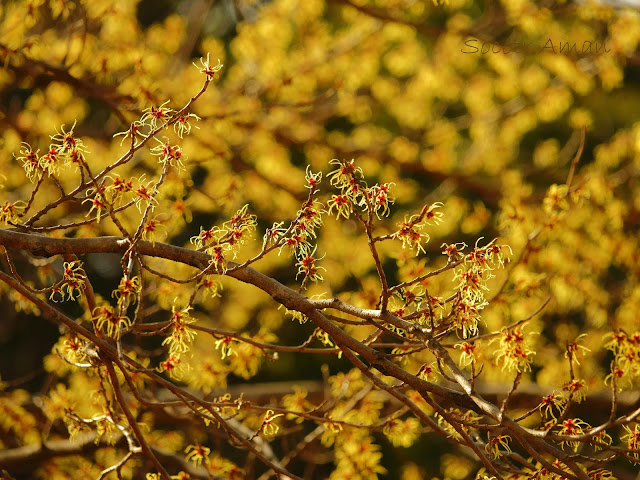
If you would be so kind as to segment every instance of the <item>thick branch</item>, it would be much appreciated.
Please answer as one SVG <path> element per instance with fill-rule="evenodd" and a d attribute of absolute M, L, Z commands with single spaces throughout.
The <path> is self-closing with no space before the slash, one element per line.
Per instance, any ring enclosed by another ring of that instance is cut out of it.
<path fill-rule="evenodd" d="M 41 235 L 24 233 L 8 230 L 0 229 L 0 245 L 10 248 L 26 250 L 36 255 L 49 256 L 68 253 L 82 254 L 95 253 L 124 253 L 129 245 L 127 240 L 121 237 L 75 238 L 52 238 Z M 341 337 L 348 348 L 365 357 L 369 363 L 374 365 L 384 373 L 393 376 L 419 390 L 434 394 L 462 408 L 477 410 L 477 406 L 463 393 L 422 380 L 400 368 L 390 361 L 381 357 L 376 350 L 363 344 L 347 334 L 341 329 L 322 316 L 320 327 L 331 335 Z M 229 261 L 227 275 L 245 283 L 251 284 L 267 293 L 278 302 L 291 310 L 297 310 L 307 314 L 316 310 L 317 306 L 306 297 L 271 278 L 249 267 L 232 270 L 237 264 Z M 204 253 L 157 242 L 139 241 L 138 246 L 139 254 L 167 259 L 202 269 L 208 267 L 210 256 Z M 96 336 L 87 331 L 92 337 Z"/>

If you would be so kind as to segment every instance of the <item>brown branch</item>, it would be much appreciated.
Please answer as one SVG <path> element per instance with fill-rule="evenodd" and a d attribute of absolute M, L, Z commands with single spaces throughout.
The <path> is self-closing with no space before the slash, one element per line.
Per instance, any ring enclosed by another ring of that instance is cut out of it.
<path fill-rule="evenodd" d="M 506 427 L 521 445 L 547 468 L 558 473 L 558 469 L 550 465 L 541 455 L 545 452 L 561 459 L 576 475 L 565 474 L 569 478 L 589 478 L 566 453 L 545 441 L 543 432 L 522 427 L 512 420 L 492 403 L 487 401 L 473 388 L 446 351 L 435 339 L 431 338 L 428 329 L 418 327 L 387 312 L 359 309 L 335 299 L 313 301 L 273 279 L 249 267 L 234 268 L 237 264 L 229 262 L 230 269 L 226 274 L 242 282 L 253 285 L 266 293 L 288 309 L 299 311 L 308 317 L 334 340 L 348 357 L 357 364 L 364 361 L 385 375 L 393 377 L 417 391 L 424 397 L 430 398 L 431 394 L 436 395 L 439 408 L 448 403 L 489 416 Z M 464 392 L 459 392 L 425 381 L 406 371 L 385 357 L 385 355 L 355 339 L 319 312 L 320 308 L 335 308 L 358 317 L 383 320 L 409 329 L 418 339 L 422 340 L 451 373 Z M 0 245 L 47 256 L 64 253 L 123 253 L 129 246 L 125 238 L 112 237 L 60 239 L 0 229 Z M 204 253 L 160 243 L 140 241 L 138 247 L 140 255 L 154 256 L 186 264 L 201 269 L 208 267 L 210 256 Z M 118 356 L 113 347 L 63 315 L 41 300 L 34 297 L 33 301 L 47 313 L 98 345 L 102 353 L 120 365 Z M 171 391 L 197 412 L 190 402 L 200 404 L 216 418 L 215 410 L 153 373 L 145 372 Z M 29 294 L 16 280 L 0 271 L 0 279 L 17 289 Z M 226 426 L 227 430 L 242 442 L 247 442 Z"/>
<path fill-rule="evenodd" d="M 36 83 L 41 80 L 47 83 L 57 81 L 68 84 L 76 94 L 96 99 L 108 106 L 125 124 L 127 122 L 120 110 L 135 111 L 137 102 L 132 96 L 123 94 L 118 92 L 116 86 L 109 85 L 105 86 L 101 85 L 92 77 L 78 78 L 72 75 L 66 67 L 53 65 L 43 61 L 30 58 L 21 51 L 8 48 L 5 44 L 0 44 L 0 49 L 22 57 L 23 62 L 19 65 L 9 61 L 7 66 L 19 76 L 31 78 Z"/>
<path fill-rule="evenodd" d="M 241 435 L 226 422 L 224 418 L 207 402 L 176 386 L 159 375 L 153 370 L 146 369 L 141 364 L 121 353 L 116 348 L 106 341 L 80 325 L 64 314 L 30 292 L 12 277 L 0 270 L 0 279 L 26 297 L 39 308 L 43 311 L 45 318 L 64 325 L 78 335 L 83 336 L 95 344 L 98 360 L 115 363 L 126 377 L 127 368 L 124 362 L 131 366 L 171 392 L 187 407 L 197 415 L 202 417 L 203 413 L 197 410 L 196 405 L 205 409 L 210 415 L 209 420 L 219 423 L 233 441 L 248 449 L 266 465 L 280 474 L 285 475 L 294 480 L 301 480 L 300 478 L 277 466 L 256 449 L 253 443 Z M 138 400 L 142 401 L 141 396 L 134 394 Z M 136 420 L 127 416 L 129 421 Z M 127 381 L 128 385 L 132 387 L 131 382 Z M 135 387 L 131 388 L 135 393 Z M 118 403 L 122 405 L 120 398 Z"/>
<path fill-rule="evenodd" d="M 586 127 L 583 127 L 581 131 L 581 138 L 578 150 L 573 158 L 567 180 L 566 182 L 567 188 L 570 191 L 571 186 L 575 171 L 577 165 L 582 155 L 584 148 L 586 136 Z"/>
<path fill-rule="evenodd" d="M 149 459 L 160 473 L 164 480 L 171 480 L 170 475 L 156 457 L 152 451 L 143 434 L 137 421 L 133 415 L 126 402 L 119 384 L 119 380 L 113 366 L 110 362 L 106 362 L 106 366 L 109 376 L 114 394 L 118 404 L 125 415 L 130 426 L 133 431 L 138 442 L 140 450 L 131 448 L 130 453 L 137 453 L 140 451 Z"/>
<path fill-rule="evenodd" d="M 38 444 L 31 444 L 20 447 L 0 450 L 0 468 L 14 470 L 21 470 L 24 465 L 30 465 L 38 464 L 51 458 L 63 457 L 67 456 L 90 453 L 103 447 L 109 445 L 118 445 L 122 440 L 123 436 L 120 434 L 115 434 L 115 442 L 108 442 L 106 437 L 101 438 L 97 444 L 95 441 L 97 435 L 93 432 L 80 433 L 75 440 L 51 440 Z"/>

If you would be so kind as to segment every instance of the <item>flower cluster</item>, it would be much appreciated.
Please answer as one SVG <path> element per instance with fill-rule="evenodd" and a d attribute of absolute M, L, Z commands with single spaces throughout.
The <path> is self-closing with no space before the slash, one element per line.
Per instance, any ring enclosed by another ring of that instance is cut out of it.
<path fill-rule="evenodd" d="M 119 309 L 126 310 L 130 304 L 136 301 L 136 297 L 141 290 L 140 280 L 138 276 L 131 278 L 125 276 L 121 278 L 119 286 L 113 291 L 112 296 L 116 298 Z"/>
<path fill-rule="evenodd" d="M 342 194 L 336 195 L 334 194 L 328 202 L 329 208 L 327 212 L 331 215 L 335 207 L 336 213 L 336 217 L 339 218 L 341 216 L 348 219 L 353 211 L 353 206 L 352 202 L 346 194 Z"/>
<path fill-rule="evenodd" d="M 452 244 L 443 243 L 441 246 L 442 250 L 442 254 L 448 256 L 448 262 L 451 263 L 461 260 L 464 254 L 464 249 L 468 247 L 463 241 L 458 243 Z"/>
<path fill-rule="evenodd" d="M 278 235 L 282 241 L 280 244 L 279 253 L 282 253 L 283 249 L 286 249 L 293 253 L 294 255 L 301 256 L 305 255 L 309 250 L 311 246 L 306 235 L 295 231 L 282 240 L 282 234 L 286 233 L 283 229 Z"/>
<path fill-rule="evenodd" d="M 408 218 L 400 224 L 398 231 L 393 234 L 393 237 L 401 240 L 404 248 L 415 250 L 417 256 L 420 252 L 425 253 L 424 246 L 429 240 L 430 236 L 426 231 L 427 227 L 442 223 L 443 213 L 436 210 L 443 206 L 442 202 L 437 202 L 427 207 L 425 206 L 420 214 Z"/>
<path fill-rule="evenodd" d="M 104 188 L 104 195 L 111 204 L 116 205 L 121 204 L 124 196 L 126 194 L 133 191 L 133 180 L 126 181 L 121 179 L 117 174 L 114 178 L 110 177 L 111 183 Z"/>
<path fill-rule="evenodd" d="M 465 262 L 469 265 L 490 270 L 492 270 L 498 267 L 504 267 L 507 260 L 505 258 L 506 250 L 511 254 L 513 253 L 508 245 L 499 245 L 493 242 L 483 247 L 479 247 L 477 243 L 483 238 L 479 238 L 472 252 L 466 254 Z"/>
<path fill-rule="evenodd" d="M 211 296 L 212 298 L 220 296 L 220 292 L 223 288 L 221 283 L 212 276 L 210 275 L 204 275 L 198 283 L 197 289 L 203 291 L 203 297 L 205 298 Z"/>
<path fill-rule="evenodd" d="M 227 357 L 231 357 L 231 356 L 236 354 L 233 344 L 235 338 L 228 336 L 223 337 L 216 341 L 215 348 L 220 350 L 221 356 L 223 360 Z"/>
<path fill-rule="evenodd" d="M 314 173 L 307 167 L 306 176 L 306 186 L 310 189 L 309 198 L 298 211 L 295 219 L 287 229 L 281 221 L 266 231 L 263 241 L 263 250 L 278 248 L 280 255 L 284 250 L 290 252 L 297 258 L 298 274 L 304 274 L 303 286 L 308 280 L 317 281 L 323 280 L 320 271 L 325 269 L 317 265 L 318 258 L 314 256 L 317 247 L 313 249 L 311 243 L 316 237 L 316 229 L 323 224 L 322 216 L 325 212 L 322 203 L 315 200 L 314 195 L 317 191 L 322 177 L 321 173 Z"/>
<path fill-rule="evenodd" d="M 97 193 L 91 198 L 87 198 L 81 203 L 85 203 L 89 202 L 92 206 L 86 216 L 90 216 L 95 209 L 96 215 L 96 223 L 99 223 L 101 219 L 103 210 L 107 209 L 107 204 L 104 198 L 102 193 Z"/>
<path fill-rule="evenodd" d="M 177 311 L 174 305 L 172 308 L 171 324 L 172 328 L 171 334 L 162 342 L 162 345 L 169 344 L 169 353 L 176 357 L 189 350 L 189 345 L 194 339 L 197 332 L 196 332 L 188 326 L 196 321 L 189 313 L 192 307 L 188 306 Z"/>
<path fill-rule="evenodd" d="M 65 358 L 74 363 L 82 363 L 86 362 L 87 356 L 85 350 L 86 346 L 86 342 L 80 338 L 75 335 L 70 335 L 64 342 L 64 348 Z"/>
<path fill-rule="evenodd" d="M 423 323 L 424 318 L 429 315 L 428 309 L 421 309 L 423 302 L 425 302 L 425 292 L 421 285 L 412 285 L 402 289 L 396 290 L 390 298 L 388 309 L 390 313 L 399 317 L 405 317 L 409 315 L 418 316 L 417 321 Z M 399 335 L 405 336 L 406 332 L 401 329 L 390 325 L 390 330 L 394 331 Z"/>
<path fill-rule="evenodd" d="M 215 227 L 211 229 L 204 229 L 200 226 L 200 232 L 198 235 L 191 238 L 190 241 L 198 250 L 203 250 L 211 245 L 210 244 L 216 240 L 219 230 Z"/>
<path fill-rule="evenodd" d="M 205 74 L 208 81 L 212 80 L 216 73 L 221 70 L 223 66 L 218 58 L 218 62 L 215 66 L 210 64 L 210 57 L 208 53 L 205 61 L 204 57 L 200 59 L 201 66 L 200 67 L 194 63 L 194 67 L 195 66 L 200 69 L 200 72 Z"/>
<path fill-rule="evenodd" d="M 381 215 L 388 216 L 390 212 L 390 205 L 394 203 L 394 201 L 389 192 L 392 183 L 377 185 L 365 189 L 366 201 L 362 199 L 359 205 L 367 210 L 371 209 L 379 219 Z"/>
<path fill-rule="evenodd" d="M 332 340 L 330 335 L 326 332 L 320 329 L 317 329 L 315 333 L 315 338 L 320 341 L 323 345 L 330 348 L 335 346 L 334 342 Z"/>
<path fill-rule="evenodd" d="M 559 435 L 568 436 L 576 436 L 581 435 L 587 430 L 591 428 L 591 426 L 582 420 L 578 418 L 571 418 L 563 421 L 560 427 Z M 562 446 L 567 445 L 571 447 L 576 451 L 581 442 L 577 440 L 566 439 L 561 442 Z"/>
<path fill-rule="evenodd" d="M 421 425 L 419 420 L 413 417 L 409 417 L 403 420 L 396 418 L 390 419 L 383 428 L 383 432 L 392 444 L 396 447 L 402 447 L 407 448 L 413 445 L 420 435 Z"/>
<path fill-rule="evenodd" d="M 5 204 L 0 207 L 0 223 L 11 224 L 16 224 L 19 220 L 20 216 L 26 207 L 26 204 L 22 201 L 18 201 L 14 202 L 5 202 Z"/>
<path fill-rule="evenodd" d="M 142 238 L 151 242 L 155 246 L 156 235 L 162 230 L 166 232 L 166 226 L 156 217 L 151 218 L 147 219 L 143 227 L 142 234 Z"/>
<path fill-rule="evenodd" d="M 424 363 L 426 364 L 422 365 L 416 375 L 418 377 L 426 381 L 432 381 L 435 375 L 435 370 L 433 364 Z"/>
<path fill-rule="evenodd" d="M 224 223 L 221 231 L 223 234 L 221 241 L 227 243 L 231 247 L 243 244 L 246 238 L 246 233 L 255 231 L 256 227 L 256 216 L 248 213 L 248 205 L 245 205 L 231 217 L 229 221 Z"/>
<path fill-rule="evenodd" d="M 211 256 L 211 262 L 215 264 L 217 268 L 225 270 L 225 259 L 230 253 L 235 258 L 241 245 L 243 245 L 252 232 L 256 230 L 256 217 L 248 212 L 248 205 L 245 205 L 232 216 L 230 220 L 226 222 L 220 227 L 213 227 L 209 229 L 200 228 L 200 233 L 190 239 L 191 243 L 200 251 L 204 251 Z"/>
<path fill-rule="evenodd" d="M 74 131 L 76 124 L 75 121 L 69 132 L 65 132 L 64 125 L 62 125 L 59 132 L 50 137 L 54 142 L 50 148 L 56 148 L 61 155 L 66 155 L 66 161 L 74 161 L 79 159 L 78 155 L 88 152 L 81 139 L 75 137 Z"/>
<path fill-rule="evenodd" d="M 461 351 L 459 362 L 461 366 L 468 366 L 477 361 L 477 352 L 476 354 L 477 345 L 465 342 L 461 342 L 463 343 L 456 344 L 454 348 L 459 348 Z"/>
<path fill-rule="evenodd" d="M 315 229 L 322 225 L 322 214 L 324 213 L 323 206 L 320 202 L 313 201 L 307 203 L 297 213 L 296 231 L 302 236 L 307 239 L 316 238 L 316 234 Z"/>
<path fill-rule="evenodd" d="M 559 394 L 555 392 L 547 396 L 543 397 L 543 398 L 539 406 L 540 413 L 545 417 L 550 417 L 554 420 L 556 420 L 556 413 L 560 413 L 563 412 L 567 402 L 567 398 L 563 394 Z"/>
<path fill-rule="evenodd" d="M 509 440 L 511 440 L 511 437 L 507 435 L 491 435 L 485 447 L 485 451 L 494 459 L 498 458 L 504 454 L 505 451 L 508 454 L 513 453 L 509 445 Z"/>
<path fill-rule="evenodd" d="M 454 269 L 454 280 L 457 284 L 458 297 L 452 309 L 454 323 L 464 338 L 477 334 L 480 312 L 489 304 L 485 299 L 485 294 L 489 289 L 487 283 L 495 275 L 491 272 L 496 268 L 505 267 L 505 252 L 511 249 L 507 246 L 501 246 L 492 242 L 482 248 L 478 246 L 479 239 L 472 251 L 464 254 L 465 243 L 449 244 L 443 244 L 443 254 L 447 255 L 449 262 L 456 262 L 459 266 Z"/>
<path fill-rule="evenodd" d="M 218 355 L 213 352 L 209 352 L 203 355 L 198 355 L 197 361 L 193 363 L 193 370 L 189 370 L 189 374 L 185 380 L 190 387 L 208 393 L 217 388 L 226 388 L 227 384 L 227 379 L 230 369 L 220 359 Z"/>
<path fill-rule="evenodd" d="M 152 154 L 158 157 L 159 162 L 164 166 L 169 165 L 179 170 L 184 170 L 184 165 L 182 161 L 183 155 L 181 147 L 177 145 L 172 145 L 168 140 L 168 139 L 163 142 L 156 139 L 160 144 L 150 149 Z"/>
<path fill-rule="evenodd" d="M 182 363 L 180 356 L 170 354 L 168 358 L 160 363 L 156 370 L 160 373 L 166 372 L 169 373 L 170 377 L 177 380 L 181 380 L 186 372 L 189 368 L 188 364 Z"/>
<path fill-rule="evenodd" d="M 585 381 L 580 379 L 572 379 L 564 385 L 562 389 L 564 394 L 565 395 L 580 404 L 586 397 L 586 390 L 587 385 Z"/>
<path fill-rule="evenodd" d="M 298 267 L 298 271 L 297 276 L 303 274 L 304 278 L 314 281 L 322 281 L 323 277 L 320 275 L 320 271 L 325 269 L 323 267 L 316 265 L 317 260 L 314 256 L 317 246 L 313 251 L 303 256 L 300 259 L 296 265 Z"/>
<path fill-rule="evenodd" d="M 84 162 L 84 155 L 87 151 L 86 147 L 81 140 L 75 136 L 74 131 L 76 125 L 75 122 L 69 131 L 64 131 L 64 125 L 61 126 L 60 130 L 50 137 L 52 141 L 46 154 L 40 156 L 38 149 L 34 151 L 30 145 L 23 142 L 17 158 L 23 163 L 23 167 L 29 180 L 34 183 L 40 179 L 45 173 L 48 176 L 56 175 L 60 172 L 62 167 L 66 167 L 71 164 L 81 166 Z"/>
<path fill-rule="evenodd" d="M 636 423 L 633 430 L 627 425 L 623 425 L 623 427 L 627 433 L 627 434 L 621 437 L 621 440 L 627 443 L 627 447 L 630 451 L 631 456 L 640 462 L 640 424 Z"/>
<path fill-rule="evenodd" d="M 102 330 L 106 329 L 107 335 L 113 338 L 119 339 L 123 332 L 125 332 L 132 324 L 131 320 L 126 315 L 120 315 L 109 305 L 104 305 L 96 308 L 93 312 L 93 320 L 95 323 L 97 329 Z"/>
<path fill-rule="evenodd" d="M 477 334 L 479 321 L 481 317 L 481 311 L 489 303 L 485 301 L 479 302 L 475 301 L 469 297 L 461 296 L 454 304 L 452 308 L 452 314 L 453 322 L 456 327 L 462 334 L 462 338 L 468 338 Z"/>
<path fill-rule="evenodd" d="M 305 178 L 306 180 L 306 186 L 310 189 L 309 198 L 297 213 L 296 218 L 288 230 L 284 230 L 281 224 L 278 229 L 274 224 L 274 231 L 278 231 L 277 237 L 280 242 L 280 253 L 285 246 L 294 253 L 299 260 L 311 255 L 311 240 L 316 238 L 316 228 L 322 225 L 322 216 L 325 212 L 321 203 L 315 200 L 314 194 L 318 191 L 322 176 L 321 173 L 314 173 L 307 167 Z"/>
<path fill-rule="evenodd" d="M 210 449 L 198 443 L 195 445 L 190 445 L 186 448 L 185 453 L 187 453 L 186 460 L 193 462 L 195 466 L 199 466 L 204 462 L 205 464 L 208 463 L 208 457 L 211 451 Z"/>
<path fill-rule="evenodd" d="M 611 445 L 613 441 L 612 437 L 604 430 L 600 430 L 592 435 L 592 439 L 598 443 L 594 443 L 595 450 L 602 450 L 603 446 L 607 445 Z"/>
<path fill-rule="evenodd" d="M 87 190 L 87 196 L 83 203 L 90 203 L 91 207 L 87 215 L 88 217 L 95 209 L 96 215 L 96 221 L 99 222 L 103 214 L 103 210 L 110 210 L 114 207 L 117 207 L 132 199 L 140 213 L 150 205 L 152 210 L 157 203 L 156 196 L 158 192 L 153 180 L 145 181 L 145 174 L 142 174 L 138 179 L 124 180 L 117 175 L 111 176 L 107 175 L 106 178 L 111 182 L 107 185 L 102 185 L 97 188 L 91 188 Z"/>
<path fill-rule="evenodd" d="M 156 133 L 168 124 L 173 124 L 173 128 L 175 132 L 181 139 L 186 135 L 190 134 L 193 126 L 191 122 L 200 120 L 199 116 L 193 113 L 182 113 L 166 106 L 170 101 L 166 101 L 158 107 L 152 106 L 144 110 L 141 118 L 131 123 L 130 127 L 125 131 L 117 133 L 113 137 L 122 136 L 121 145 L 127 138 L 131 139 L 132 145 L 135 145 L 136 139 L 139 138 L 145 140 Z M 158 141 L 162 144 L 151 149 L 152 154 L 159 156 L 161 163 L 168 163 L 173 166 L 179 168 L 183 167 L 181 160 L 182 154 L 180 147 Z M 222 66 L 209 67 L 207 59 L 207 69 L 218 71 Z"/>
<path fill-rule="evenodd" d="M 460 420 L 465 423 L 458 424 L 461 429 L 468 433 L 470 429 L 469 425 L 480 421 L 482 417 L 470 410 L 463 412 L 459 409 L 455 408 L 450 408 L 448 414 L 455 420 Z M 442 416 L 440 414 L 436 413 L 437 422 L 440 427 L 448 433 L 452 438 L 461 439 L 462 437 L 458 430 Z"/>
<path fill-rule="evenodd" d="M 114 138 L 118 136 L 123 136 L 120 145 L 129 137 L 134 144 L 137 137 L 145 137 L 141 130 L 142 127 L 144 127 L 144 123 L 139 120 L 135 120 L 137 121 L 132 122 L 128 130 L 114 134 Z"/>
<path fill-rule="evenodd" d="M 353 159 L 349 162 L 333 159 L 329 163 L 338 166 L 338 168 L 329 173 L 330 181 L 331 185 L 341 189 L 350 199 L 355 199 L 360 190 L 360 186 L 363 182 L 363 172 L 360 167 L 356 167 Z"/>
<path fill-rule="evenodd" d="M 261 426 L 260 431 L 267 437 L 274 437 L 279 432 L 279 427 L 274 421 L 276 418 L 284 416 L 284 414 L 275 414 L 273 410 L 268 410 L 265 415 Z"/>
<path fill-rule="evenodd" d="M 530 366 L 534 352 L 527 343 L 523 332 L 519 329 L 503 329 L 501 337 L 499 339 L 499 347 L 497 353 L 496 360 L 498 364 L 502 363 L 502 369 L 510 371 L 525 372 L 530 370 Z"/>
<path fill-rule="evenodd" d="M 297 320 L 301 325 L 307 322 L 309 318 L 302 313 L 296 310 L 291 310 L 285 308 L 287 307 L 282 307 L 282 306 L 278 308 L 280 309 L 281 307 L 285 309 L 285 314 L 291 315 L 291 316 L 293 320 Z"/>
<path fill-rule="evenodd" d="M 66 300 L 73 300 L 80 295 L 85 288 L 86 275 L 82 267 L 82 262 L 78 261 L 74 261 L 72 262 L 64 262 L 63 266 L 64 270 L 63 277 L 62 293 L 64 301 L 64 294 L 66 291 Z"/>
<path fill-rule="evenodd" d="M 331 184 L 341 190 L 340 195 L 333 195 L 328 204 L 330 213 L 336 208 L 337 217 L 343 216 L 347 219 L 354 210 L 354 206 L 358 206 L 364 211 L 377 216 L 387 216 L 390 212 L 390 206 L 394 201 L 390 194 L 391 183 L 377 184 L 369 188 L 364 181 L 362 169 L 355 166 L 354 159 L 349 162 L 334 159 L 329 163 L 338 167 L 329 174 Z"/>
<path fill-rule="evenodd" d="M 149 205 L 153 210 L 158 202 L 156 198 L 157 193 L 156 184 L 151 180 L 145 183 L 144 174 L 138 178 L 138 186 L 134 192 L 134 201 L 138 210 L 142 213 Z"/>
<path fill-rule="evenodd" d="M 164 106 L 170 102 L 168 100 L 158 107 L 153 107 L 148 108 L 143 111 L 143 115 L 140 120 L 140 125 L 148 125 L 152 129 L 156 129 L 160 126 L 164 125 L 171 117 L 175 112 L 173 109 Z"/>
<path fill-rule="evenodd" d="M 299 413 L 313 410 L 314 406 L 307 398 L 308 392 L 299 386 L 293 386 L 294 393 L 285 395 L 282 399 L 282 403 L 284 407 L 291 412 L 295 412 Z M 302 417 L 291 414 L 287 414 L 287 419 L 295 420 L 296 423 L 301 423 L 305 420 Z"/>
<path fill-rule="evenodd" d="M 200 117 L 192 113 L 187 113 L 189 114 L 184 114 L 179 117 L 174 124 L 174 130 L 177 135 L 182 139 L 185 134 L 187 135 L 190 134 L 192 127 L 191 120 L 199 121 Z M 196 130 L 200 127 L 195 126 Z"/>
<path fill-rule="evenodd" d="M 561 185 L 553 184 L 549 189 L 543 201 L 544 212 L 551 216 L 557 216 L 569 209 L 568 194 L 568 185 Z"/>
<path fill-rule="evenodd" d="M 34 151 L 29 144 L 23 142 L 17 158 L 18 160 L 22 161 L 27 177 L 32 183 L 36 182 L 42 174 L 43 170 L 40 164 L 39 151 L 40 150 Z"/>
<path fill-rule="evenodd" d="M 615 382 L 618 389 L 631 386 L 634 380 L 640 376 L 640 332 L 636 332 L 629 334 L 621 330 L 611 334 L 611 339 L 605 344 L 605 348 L 613 352 L 614 356 L 614 360 L 611 373 L 605 379 L 606 382 Z"/>
<path fill-rule="evenodd" d="M 336 442 L 339 446 L 335 450 L 335 455 L 336 469 L 341 475 L 335 477 L 344 479 L 353 478 L 370 479 L 379 478 L 388 472 L 381 464 L 382 454 L 380 451 L 380 446 L 375 443 L 373 437 L 364 433 L 351 429 L 346 429 L 336 438 Z"/>
<path fill-rule="evenodd" d="M 39 164 L 42 169 L 48 176 L 57 175 L 60 171 L 61 165 L 63 162 L 63 158 L 60 151 L 59 146 L 51 145 L 47 153 L 39 159 Z"/>

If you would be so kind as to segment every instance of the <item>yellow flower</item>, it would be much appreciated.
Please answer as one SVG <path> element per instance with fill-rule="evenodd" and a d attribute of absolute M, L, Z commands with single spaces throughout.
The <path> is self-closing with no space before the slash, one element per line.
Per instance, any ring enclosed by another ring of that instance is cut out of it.
<path fill-rule="evenodd" d="M 17 201 L 15 202 L 6 202 L 0 209 L 0 223 L 10 224 L 14 224 L 19 223 L 19 219 L 26 206 L 26 203 L 22 201 Z"/>
<path fill-rule="evenodd" d="M 188 306 L 178 311 L 173 305 L 172 308 L 172 315 L 171 319 L 172 331 L 170 335 L 162 342 L 162 345 L 169 344 L 169 352 L 173 355 L 178 355 L 189 350 L 189 344 L 192 343 L 197 332 L 190 328 L 188 326 L 196 321 L 189 313 L 192 307 Z"/>
<path fill-rule="evenodd" d="M 91 207 L 89 211 L 86 216 L 90 216 L 95 209 L 96 213 L 96 222 L 99 223 L 101 218 L 102 210 L 106 209 L 107 205 L 101 193 L 96 193 L 93 198 L 89 198 L 85 199 L 82 203 L 91 202 Z"/>
<path fill-rule="evenodd" d="M 206 59 L 202 58 L 200 59 L 201 67 L 193 63 L 193 65 L 200 69 L 200 72 L 205 74 L 208 82 L 214 77 L 217 72 L 221 70 L 223 66 L 218 58 L 218 62 L 215 66 L 210 64 L 210 55 L 208 52 Z"/>
<path fill-rule="evenodd" d="M 590 425 L 578 418 L 569 418 L 571 419 L 563 420 L 560 431 L 560 435 L 571 436 L 578 436 L 583 434 L 585 430 L 590 428 Z M 565 440 L 560 443 L 563 445 L 568 445 L 572 447 L 576 452 L 581 442 L 577 440 Z"/>
<path fill-rule="evenodd" d="M 85 288 L 85 283 L 86 275 L 82 267 L 82 262 L 78 261 L 71 262 L 66 262 L 63 264 L 64 270 L 62 291 L 67 290 L 67 300 L 74 300 L 76 296 L 79 296 Z"/>
<path fill-rule="evenodd" d="M 167 164 L 179 170 L 183 170 L 185 168 L 183 162 L 183 155 L 181 147 L 178 145 L 171 145 L 168 140 L 164 142 L 156 139 L 160 144 L 150 149 L 151 153 L 159 158 L 159 162 L 166 166 Z"/>
<path fill-rule="evenodd" d="M 637 459 L 640 459 L 640 424 L 636 423 L 633 430 L 627 425 L 623 425 L 623 427 L 627 433 L 627 434 L 621 437 L 621 440 L 627 443 L 627 447 L 631 452 L 631 456 Z"/>
<path fill-rule="evenodd" d="M 191 118 L 197 121 L 201 119 L 197 115 L 192 113 L 188 113 L 180 116 L 174 124 L 174 130 L 177 135 L 181 138 L 186 134 L 190 134 L 192 126 L 190 122 Z M 195 126 L 196 130 L 200 127 Z"/>
<path fill-rule="evenodd" d="M 124 276 L 121 280 L 117 289 L 113 291 L 112 296 L 117 299 L 118 307 L 124 310 L 126 310 L 131 303 L 135 302 L 136 296 L 140 291 L 140 281 L 138 276 L 131 278 Z"/>
<path fill-rule="evenodd" d="M 505 452 L 508 454 L 512 452 L 509 445 L 508 441 L 511 440 L 511 437 L 507 435 L 495 435 L 490 437 L 485 447 L 485 451 L 489 454 L 495 459 L 501 457 Z M 500 450 L 504 450 L 504 452 Z"/>
<path fill-rule="evenodd" d="M 169 102 L 168 100 L 158 107 L 151 107 L 144 110 L 143 115 L 140 120 L 140 123 L 144 125 L 148 125 L 155 130 L 159 126 L 165 124 L 175 111 L 171 108 L 165 107 Z"/>
<path fill-rule="evenodd" d="M 410 417 L 404 420 L 394 419 L 389 420 L 383 429 L 383 433 L 389 438 L 394 447 L 409 447 L 415 443 L 420 433 L 420 422 L 416 418 Z"/>
<path fill-rule="evenodd" d="M 264 417 L 262 425 L 261 430 L 263 434 L 269 437 L 275 436 L 279 430 L 279 426 L 273 422 L 276 418 L 284 416 L 284 414 L 274 414 L 274 410 L 268 410 Z"/>
<path fill-rule="evenodd" d="M 347 195 L 341 194 L 339 195 L 332 195 L 332 198 L 328 202 L 329 209 L 328 210 L 328 214 L 331 214 L 334 208 L 336 209 L 336 218 L 340 218 L 341 215 L 347 220 L 353 211 L 353 205 L 351 201 Z"/>
<path fill-rule="evenodd" d="M 220 350 L 221 355 L 222 359 L 229 357 L 236 354 L 232 345 L 234 340 L 234 337 L 224 337 L 216 341 L 215 348 Z"/>
<path fill-rule="evenodd" d="M 132 323 L 130 319 L 126 316 L 117 314 L 111 306 L 102 306 L 96 308 L 93 313 L 94 314 L 93 319 L 96 323 L 96 327 L 99 329 L 107 328 L 107 335 L 113 338 L 119 339 L 121 335 L 131 327 Z"/>
<path fill-rule="evenodd" d="M 519 329 L 503 329 L 499 347 L 496 358 L 497 363 L 502 363 L 502 370 L 524 372 L 529 371 L 534 351 L 530 349 L 523 332 Z"/>
<path fill-rule="evenodd" d="M 185 453 L 187 453 L 186 460 L 191 461 L 197 466 L 201 465 L 204 460 L 204 464 L 208 464 L 208 456 L 211 450 L 207 447 L 203 446 L 199 443 L 194 444 L 190 445 L 185 449 Z"/>
<path fill-rule="evenodd" d="M 282 400 L 284 408 L 292 412 L 298 412 L 298 413 L 311 410 L 315 407 L 307 400 L 307 391 L 298 386 L 293 386 L 294 393 L 285 395 Z M 296 423 L 302 423 L 305 418 L 291 414 L 286 417 L 290 419 L 296 418 Z"/>
<path fill-rule="evenodd" d="M 21 146 L 17 160 L 22 161 L 27 177 L 34 184 L 42 175 L 43 171 L 40 165 L 39 154 L 39 150 L 35 151 L 27 143 L 23 142 Z"/>

